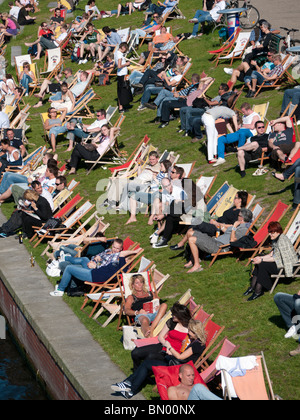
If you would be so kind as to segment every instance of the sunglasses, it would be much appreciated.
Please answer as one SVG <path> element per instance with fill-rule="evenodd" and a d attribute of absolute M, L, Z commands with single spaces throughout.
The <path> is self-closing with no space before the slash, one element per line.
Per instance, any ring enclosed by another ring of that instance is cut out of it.
<path fill-rule="evenodd" d="M 54 185 L 58 186 L 62 184 L 61 183 L 57 183 Z"/>
<path fill-rule="evenodd" d="M 266 127 L 262 126 L 258 126 L 257 129 L 264 129 Z"/>

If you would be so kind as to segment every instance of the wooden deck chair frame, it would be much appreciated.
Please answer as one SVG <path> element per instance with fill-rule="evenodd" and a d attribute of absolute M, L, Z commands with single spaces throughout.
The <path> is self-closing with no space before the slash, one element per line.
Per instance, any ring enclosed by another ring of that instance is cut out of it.
<path fill-rule="evenodd" d="M 85 92 L 79 99 L 77 98 L 73 111 L 72 111 L 66 115 L 65 120 L 66 122 L 73 118 L 83 117 L 86 118 L 94 118 L 94 114 L 87 105 L 95 98 L 96 94 L 91 88 Z"/>
<path fill-rule="evenodd" d="M 96 206 L 87 201 L 76 210 L 65 220 L 63 222 L 64 227 L 60 228 L 52 229 L 46 230 L 48 231 L 43 232 L 43 228 L 36 228 L 35 230 L 38 237 L 38 240 L 32 248 L 36 248 L 43 240 L 51 240 L 55 238 L 58 239 L 63 239 L 68 232 L 78 224 L 81 225 L 81 220 L 86 214 L 92 210 Z"/>
<path fill-rule="evenodd" d="M 102 298 L 103 298 L 104 294 L 115 288 L 119 285 L 117 278 L 119 274 L 126 270 L 126 273 L 130 273 L 140 261 L 142 254 L 144 251 L 142 248 L 138 253 L 129 257 L 125 265 L 121 268 L 107 280 L 101 284 L 86 282 L 85 281 L 85 285 L 92 287 L 91 288 L 90 292 L 85 295 L 84 301 L 80 309 L 85 313 L 87 312 L 83 310 L 89 301 L 94 302 L 94 305 L 89 315 L 89 318 L 92 318 L 98 306 L 105 302 Z M 100 295 L 95 298 L 91 297 L 93 295 Z M 139 247 L 138 243 L 135 247 Z"/>
<path fill-rule="evenodd" d="M 232 49 L 229 53 L 224 56 L 219 56 L 217 62 L 216 66 L 217 66 L 220 60 L 230 60 L 230 66 L 232 66 L 234 60 L 239 59 L 241 59 L 248 44 L 250 39 L 251 32 L 239 32 L 238 36 L 236 39 Z"/>
<path fill-rule="evenodd" d="M 195 366 L 200 373 L 201 378 L 207 383 L 211 381 L 219 373 L 216 368 L 216 363 L 218 356 L 222 355 L 226 357 L 231 357 L 240 347 L 240 345 L 235 345 L 229 341 L 227 337 L 224 337 L 221 341 L 208 352 L 205 357 L 201 360 Z M 220 349 L 218 354 L 214 361 L 209 365 L 208 361 L 211 357 L 218 349 Z"/>
<path fill-rule="evenodd" d="M 117 301 L 121 299 L 122 295 L 121 294 L 121 287 L 116 288 L 111 290 L 107 293 L 103 294 L 102 298 L 104 302 L 101 304 L 101 308 L 94 314 L 93 319 L 96 320 L 104 311 L 108 311 L 110 314 L 107 320 L 102 324 L 98 323 L 104 328 L 120 313 L 121 305 L 117 303 L 111 303 L 116 299 Z M 149 260 L 142 256 L 140 260 L 140 265 L 138 269 L 138 273 L 149 271 L 152 266 L 154 262 Z M 143 269 L 141 269 L 141 265 L 143 265 Z"/>
<path fill-rule="evenodd" d="M 212 331 L 212 335 L 207 342 L 204 350 L 200 356 L 195 363 L 195 365 L 200 365 L 203 361 L 204 358 L 208 352 L 221 335 L 223 332 L 225 328 L 225 326 L 221 326 L 210 319 L 206 322 L 205 327 L 205 331 L 209 331 L 211 327 Z"/>
<path fill-rule="evenodd" d="M 137 164 L 137 159 L 143 157 L 143 151 L 146 150 L 148 144 L 150 140 L 150 139 L 146 134 L 144 137 L 131 154 L 127 159 L 127 160 L 124 164 L 119 166 L 120 167 L 113 167 L 108 169 L 112 172 L 113 177 L 117 176 L 118 173 L 124 171 L 130 171 L 133 165 Z"/>
<path fill-rule="evenodd" d="M 211 267 L 219 256 L 232 255 L 235 253 L 231 250 L 227 251 L 226 250 L 230 244 L 226 244 L 228 245 L 221 245 L 217 252 L 211 254 L 212 258 L 211 263 L 210 261 L 209 267 Z M 252 213 L 255 214 L 255 209 L 258 205 L 260 207 L 256 215 L 253 219 L 251 224 L 247 231 L 246 235 L 251 232 L 252 234 L 253 232 L 254 234 L 253 229 L 259 219 L 262 215 L 265 209 L 266 208 L 262 208 L 259 204 L 256 204 L 252 210 Z"/>
<path fill-rule="evenodd" d="M 218 66 L 219 60 L 222 54 L 225 53 L 229 54 L 233 49 L 235 43 L 238 36 L 241 31 L 241 27 L 238 27 L 235 31 L 224 43 L 222 47 L 216 50 L 208 51 L 208 53 L 214 56 L 216 56 L 215 57 L 212 62 L 212 63 L 216 63 L 215 66 L 216 67 Z"/>
<path fill-rule="evenodd" d="M 236 261 L 240 261 L 242 256 L 247 252 L 251 252 L 252 253 L 247 262 L 245 266 L 248 266 L 253 258 L 260 252 L 263 246 L 267 239 L 268 235 L 267 228 L 267 224 L 272 220 L 280 222 L 280 221 L 284 216 L 289 209 L 291 205 L 287 206 L 280 200 L 278 201 L 274 206 L 267 216 L 254 236 L 254 239 L 264 228 L 265 233 L 260 243 L 258 243 L 256 247 L 252 248 L 240 248 L 238 252 L 240 254 Z M 281 213 L 278 213 L 278 209 L 280 206 L 283 207 Z"/>
<path fill-rule="evenodd" d="M 255 93 L 254 98 L 258 95 L 261 90 L 265 88 L 273 89 L 280 88 L 284 82 L 286 78 L 289 84 L 294 83 L 298 83 L 294 80 L 294 78 L 292 82 L 291 77 L 292 77 L 288 72 L 291 67 L 293 63 L 297 58 L 297 56 L 289 56 L 292 58 L 287 57 L 286 61 L 281 64 L 284 66 L 284 70 L 282 74 L 274 80 L 272 84 L 270 85 L 267 84 L 267 81 L 265 81 L 260 85 L 257 86 L 257 89 Z M 286 62 L 289 60 L 288 64 Z"/>
<path fill-rule="evenodd" d="M 211 198 L 210 192 L 212 187 L 213 187 L 214 182 L 216 181 L 217 175 L 215 175 L 211 177 L 207 177 L 203 175 L 202 175 L 197 179 L 196 184 L 200 189 L 205 199 Z"/>
<path fill-rule="evenodd" d="M 288 236 L 291 241 L 293 244 L 295 251 L 297 251 L 299 245 L 300 239 L 300 234 L 299 230 L 300 220 L 297 223 L 297 218 L 298 214 L 300 217 L 300 203 L 295 210 L 285 229 L 283 233 L 287 236 Z M 284 268 L 281 268 L 278 274 L 271 275 L 271 278 L 275 279 L 273 285 L 270 291 L 271 295 L 274 291 L 280 279 L 286 278 L 286 276 L 284 272 Z M 289 233 L 290 228 L 294 237 L 290 238 Z M 293 276 L 294 278 L 295 271 L 294 269 Z M 297 226 L 293 226 L 296 222 Z M 298 271 L 296 271 L 296 274 L 298 274 Z M 296 237 L 295 235 L 296 232 Z"/>

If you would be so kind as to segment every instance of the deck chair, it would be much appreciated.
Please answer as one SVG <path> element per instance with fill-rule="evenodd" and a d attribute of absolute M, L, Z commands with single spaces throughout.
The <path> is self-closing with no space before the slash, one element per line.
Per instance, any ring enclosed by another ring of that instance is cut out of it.
<path fill-rule="evenodd" d="M 176 162 L 176 166 L 180 167 L 184 169 L 184 178 L 189 178 L 193 169 L 195 165 L 196 161 L 193 162 L 185 164 L 177 163 Z"/>
<path fill-rule="evenodd" d="M 212 55 L 214 58 L 212 62 L 216 62 L 216 66 L 218 65 L 219 59 L 220 58 L 222 54 L 229 54 L 233 49 L 238 36 L 241 31 L 241 27 L 238 27 L 228 39 L 223 43 L 222 47 L 215 50 L 208 51 L 208 53 Z"/>
<path fill-rule="evenodd" d="M 216 375 L 220 373 L 216 368 L 216 364 L 219 356 L 231 357 L 235 352 L 239 349 L 240 345 L 236 345 L 229 341 L 227 337 L 224 337 L 219 343 L 208 352 L 204 358 L 196 364 L 197 371 L 201 371 L 200 375 L 204 382 L 207 383 L 214 379 Z M 214 361 L 210 364 L 207 363 L 211 357 L 220 347 L 220 349 L 217 356 Z"/>
<path fill-rule="evenodd" d="M 121 174 L 122 172 L 127 171 L 129 172 L 132 168 L 133 166 L 137 164 L 137 160 L 144 157 L 144 154 L 147 148 L 148 142 L 149 144 L 150 139 L 146 134 L 144 137 L 132 153 L 124 164 L 117 167 L 113 167 L 108 169 L 112 172 L 113 176 L 117 176 L 117 174 Z"/>
<path fill-rule="evenodd" d="M 87 91 L 78 99 L 76 101 L 73 111 L 67 113 L 65 120 L 68 121 L 72 118 L 84 117 L 85 118 L 92 118 L 94 117 L 94 113 L 92 112 L 88 106 L 89 102 L 93 100 L 95 98 L 96 94 L 91 87 L 88 91 Z"/>
<path fill-rule="evenodd" d="M 263 213 L 265 209 L 263 208 L 257 203 L 252 210 L 253 218 L 251 224 L 248 229 L 246 235 L 250 233 L 255 234 L 254 229 L 258 220 L 261 216 Z M 217 252 L 211 254 L 212 259 L 209 265 L 210 268 L 219 256 L 232 255 L 234 254 L 234 251 L 230 249 L 228 251 L 228 247 L 231 245 L 230 244 L 224 245 L 220 246 Z"/>
<path fill-rule="evenodd" d="M 273 390 L 263 352 L 262 351 L 260 356 L 247 356 L 250 357 L 256 358 L 256 366 L 251 369 L 247 369 L 245 376 L 236 376 L 234 377 L 230 376 L 227 370 L 222 367 L 228 365 L 228 358 L 221 356 L 219 357 L 216 365 L 217 369 L 221 371 L 224 400 L 225 399 L 239 398 L 241 400 L 275 400 L 275 396 Z M 241 366 L 243 366 L 243 360 L 246 360 L 245 357 L 240 358 Z M 238 360 L 235 358 L 229 358 L 233 361 L 233 365 Z M 266 387 L 264 373 L 266 377 L 268 387 Z"/>
<path fill-rule="evenodd" d="M 207 197 L 211 198 L 211 196 L 209 194 L 212 187 L 216 179 L 217 175 L 213 176 L 210 177 L 201 175 L 196 182 L 197 187 L 200 188 L 201 191 L 205 199 L 209 198 Z"/>
<path fill-rule="evenodd" d="M 225 181 L 221 186 L 213 195 L 210 199 L 207 204 L 207 210 L 211 215 L 213 212 L 216 208 L 219 202 L 224 195 L 228 191 L 230 187 L 227 181 Z"/>
<path fill-rule="evenodd" d="M 280 221 L 286 213 L 291 206 L 285 204 L 279 200 L 278 201 L 267 216 L 260 227 L 255 234 L 253 238 L 257 243 L 256 247 L 252 248 L 240 248 L 239 251 L 240 254 L 236 261 L 240 261 L 241 257 L 247 252 L 250 252 L 251 254 L 246 265 L 246 266 L 250 264 L 251 260 L 259 253 L 262 247 L 266 241 L 268 236 L 268 226 L 269 222 L 274 221 Z"/>
<path fill-rule="evenodd" d="M 58 48 L 50 49 L 46 50 L 45 54 L 44 67 L 40 72 L 40 76 L 48 75 L 47 79 L 48 78 L 51 79 L 56 75 L 58 74 L 63 63 L 63 61 L 61 57 L 61 50 L 58 46 Z"/>
<path fill-rule="evenodd" d="M 298 248 L 300 240 L 300 205 L 298 205 L 291 218 L 283 233 L 289 238 L 293 245 L 295 250 Z M 281 268 L 278 274 L 271 275 L 272 278 L 274 278 L 274 282 L 272 287 L 270 291 L 270 294 L 272 294 L 278 283 L 280 279 L 285 278 L 284 268 Z M 293 273 L 293 277 L 297 277 L 298 272 L 297 268 Z"/>
<path fill-rule="evenodd" d="M 116 132 L 116 135 L 111 139 L 104 152 L 100 155 L 96 161 L 85 161 L 85 163 L 90 164 L 90 166 L 85 175 L 89 175 L 96 165 L 103 164 L 115 164 L 117 165 L 121 159 L 118 148 L 117 139 L 118 134 Z M 115 157 L 119 159 L 118 160 L 117 162 L 112 161 L 112 159 L 107 160 L 103 160 L 109 152 L 112 152 Z M 96 140 L 98 136 L 94 139 Z"/>
<path fill-rule="evenodd" d="M 269 106 L 269 102 L 266 103 L 253 105 L 252 109 L 254 113 L 255 112 L 258 113 L 261 119 L 261 121 L 264 121 L 266 117 Z"/>
<path fill-rule="evenodd" d="M 42 228 L 38 228 L 35 230 L 38 237 L 38 241 L 36 243 L 33 247 L 35 248 L 44 240 L 48 240 L 56 238 L 57 240 L 65 238 L 65 235 L 74 227 L 78 224 L 81 225 L 81 221 L 84 216 L 96 206 L 87 201 L 85 203 L 70 215 L 67 219 L 63 221 L 63 228 L 50 229 L 46 230 Z"/>
<path fill-rule="evenodd" d="M 32 64 L 31 56 L 28 54 L 24 54 L 26 55 L 16 56 L 14 57 L 16 73 L 18 80 L 20 83 L 19 77 L 21 73 L 23 68 L 23 64 L 26 62 L 30 64 Z"/>
<path fill-rule="evenodd" d="M 225 211 L 231 207 L 232 207 L 236 194 L 238 191 L 238 189 L 232 186 L 230 186 L 230 187 L 227 191 L 219 201 L 217 206 L 212 215 L 216 217 L 217 218 L 222 216 L 224 212 Z"/>
<path fill-rule="evenodd" d="M 237 39 L 236 39 L 234 47 L 230 53 L 224 56 L 219 56 L 217 60 L 216 65 L 217 66 L 220 60 L 230 60 L 230 66 L 232 65 L 234 60 L 239 59 L 241 59 L 248 44 L 250 39 L 251 32 L 240 32 L 238 35 Z"/>
<path fill-rule="evenodd" d="M 269 88 L 273 89 L 280 88 L 286 80 L 289 84 L 293 83 L 297 83 L 294 79 L 292 80 L 291 81 L 292 77 L 289 72 L 289 71 L 293 63 L 297 61 L 297 56 L 294 56 L 288 55 L 284 61 L 282 63 L 284 69 L 283 73 L 272 82 L 272 84 L 268 84 L 266 80 L 260 85 L 257 86 L 257 89 L 255 94 L 254 97 L 256 97 L 262 89 Z"/>
<path fill-rule="evenodd" d="M 109 105 L 107 109 L 106 110 L 106 119 L 110 126 L 112 126 L 111 120 L 115 113 L 117 109 L 118 108 L 110 105 Z"/>
<path fill-rule="evenodd" d="M 104 295 L 119 287 L 118 279 L 118 275 L 122 273 L 130 273 L 137 265 L 140 262 L 142 254 L 144 251 L 142 248 L 138 253 L 131 256 L 127 258 L 126 264 L 118 270 L 107 280 L 103 283 L 95 283 L 85 282 L 85 285 L 91 288 L 90 292 L 85 295 L 85 299 L 80 309 L 84 312 L 86 311 L 84 309 L 89 302 L 95 303 L 94 304 L 89 316 L 90 319 L 95 314 L 95 321 L 99 314 L 95 312 L 98 307 L 104 303 L 106 299 L 102 299 Z M 116 297 L 120 297 L 120 291 L 117 290 Z M 135 244 L 133 249 L 139 248 L 139 244 Z"/>
<path fill-rule="evenodd" d="M 180 384 L 179 375 L 179 370 L 182 365 L 176 365 L 174 366 L 153 366 L 152 370 L 154 374 L 158 392 L 161 400 L 169 400 L 168 395 L 168 388 L 172 386 L 177 386 Z M 201 384 L 206 385 L 198 371 L 194 365 L 192 361 L 186 362 L 194 368 L 195 376 L 194 380 L 194 384 Z"/>
<path fill-rule="evenodd" d="M 206 338 L 205 350 L 203 352 L 200 356 L 195 363 L 195 365 L 200 365 L 211 347 L 213 346 L 216 341 L 220 336 L 223 332 L 225 328 L 225 326 L 221 326 L 216 323 L 210 319 L 209 318 L 207 322 L 206 323 L 204 328 L 207 335 Z"/>

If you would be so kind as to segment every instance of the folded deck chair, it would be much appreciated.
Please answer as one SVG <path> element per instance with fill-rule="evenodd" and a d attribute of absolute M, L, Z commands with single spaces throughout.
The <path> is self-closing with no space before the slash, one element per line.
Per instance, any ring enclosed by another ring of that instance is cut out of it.
<path fill-rule="evenodd" d="M 76 101 L 73 111 L 67 113 L 65 120 L 68 121 L 72 118 L 84 117 L 85 118 L 92 118 L 94 117 L 94 113 L 92 112 L 88 106 L 89 102 L 93 100 L 94 99 L 96 95 L 94 91 L 91 88 L 78 99 Z"/>

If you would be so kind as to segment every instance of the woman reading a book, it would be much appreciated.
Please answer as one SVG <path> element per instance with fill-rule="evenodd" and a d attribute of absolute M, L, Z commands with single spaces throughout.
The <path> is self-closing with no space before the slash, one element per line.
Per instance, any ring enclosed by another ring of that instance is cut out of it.
<path fill-rule="evenodd" d="M 131 316 L 135 316 L 135 323 L 141 325 L 141 330 L 145 337 L 151 337 L 158 323 L 165 314 L 167 309 L 167 304 L 164 303 L 160 305 L 158 296 L 156 292 L 148 291 L 145 279 L 142 275 L 136 274 L 131 277 L 129 287 L 132 292 L 126 300 L 125 307 L 125 314 Z"/>

